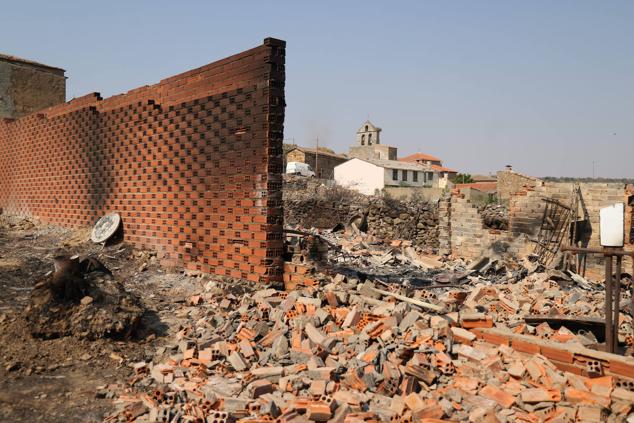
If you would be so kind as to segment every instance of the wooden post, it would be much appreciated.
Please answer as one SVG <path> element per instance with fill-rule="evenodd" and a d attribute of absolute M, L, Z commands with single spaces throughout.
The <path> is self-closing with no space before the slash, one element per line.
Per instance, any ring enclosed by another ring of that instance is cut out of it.
<path fill-rule="evenodd" d="M 319 166 L 318 167 L 319 153 L 319 140 L 317 136 L 316 141 L 316 145 L 315 164 L 315 176 L 316 178 L 320 178 L 319 171 L 318 172 Z"/>

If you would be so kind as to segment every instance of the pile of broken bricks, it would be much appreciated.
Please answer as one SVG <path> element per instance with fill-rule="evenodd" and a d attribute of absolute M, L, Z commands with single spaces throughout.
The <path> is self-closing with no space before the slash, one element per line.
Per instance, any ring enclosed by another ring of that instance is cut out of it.
<path fill-rule="evenodd" d="M 588 315 L 600 309 L 593 293 L 586 292 L 583 302 L 575 297 L 575 290 L 564 290 L 542 273 L 535 273 L 522 280 L 494 286 L 474 277 L 465 288 L 409 291 L 401 286 L 384 286 L 337 275 L 318 286 L 300 287 L 291 292 L 264 289 L 235 297 L 213 282 L 187 306 L 188 324 L 181 328 L 171 349 L 162 347 L 152 362 L 131 363 L 135 374 L 125 388 L 105 387 L 98 395 L 114 396 L 117 409 L 106 421 L 214 422 L 380 422 L 433 422 L 444 421 L 505 422 L 634 421 L 634 359 L 589 349 L 587 339 L 564 328 L 555 331 L 546 324 L 531 327 L 520 316 L 546 309 L 569 315 L 581 310 Z"/>

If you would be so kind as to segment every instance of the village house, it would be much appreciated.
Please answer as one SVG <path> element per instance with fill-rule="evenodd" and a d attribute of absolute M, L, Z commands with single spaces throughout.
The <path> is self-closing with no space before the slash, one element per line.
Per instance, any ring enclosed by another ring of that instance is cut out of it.
<path fill-rule="evenodd" d="M 394 160 L 366 159 L 354 158 L 334 167 L 334 178 L 337 184 L 357 191 L 366 195 L 372 195 L 386 187 L 394 186 L 401 187 L 433 187 L 437 185 L 437 173 L 423 170 L 418 164 Z"/>
<path fill-rule="evenodd" d="M 444 167 L 440 159 L 430 155 L 418 153 L 399 159 L 397 155 L 397 148 L 382 144 L 380 139 L 381 129 L 367 120 L 356 133 L 356 143 L 349 148 L 349 154 L 350 160 L 334 167 L 334 179 L 340 185 L 346 186 L 368 195 L 374 194 L 376 190 L 382 190 L 386 187 L 428 188 L 445 189 L 455 177 L 458 171 Z"/>
<path fill-rule="evenodd" d="M 349 159 L 343 155 L 327 152 L 327 151 L 297 146 L 286 152 L 285 157 L 284 165 L 289 162 L 299 162 L 309 164 L 315 173 L 315 177 L 323 179 L 334 179 L 334 167 L 345 162 Z"/>
<path fill-rule="evenodd" d="M 398 159 L 403 162 L 416 163 L 426 170 L 430 170 L 436 174 L 437 174 L 438 186 L 440 188 L 445 188 L 449 183 L 453 181 L 458 173 L 457 171 L 443 166 L 441 159 L 424 153 L 414 153 L 414 154 Z"/>

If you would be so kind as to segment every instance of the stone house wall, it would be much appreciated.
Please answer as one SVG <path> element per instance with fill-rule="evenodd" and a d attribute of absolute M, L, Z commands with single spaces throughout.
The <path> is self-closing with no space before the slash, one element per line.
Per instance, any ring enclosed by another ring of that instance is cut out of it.
<path fill-rule="evenodd" d="M 64 102 L 66 101 L 66 80 L 63 70 L 8 56 L 0 55 L 0 118 L 18 118 Z"/>
<path fill-rule="evenodd" d="M 528 188 L 535 186 L 540 182 L 535 178 L 512 171 L 505 170 L 497 172 L 497 196 L 499 201 L 507 204 L 513 194 L 520 192 Z"/>

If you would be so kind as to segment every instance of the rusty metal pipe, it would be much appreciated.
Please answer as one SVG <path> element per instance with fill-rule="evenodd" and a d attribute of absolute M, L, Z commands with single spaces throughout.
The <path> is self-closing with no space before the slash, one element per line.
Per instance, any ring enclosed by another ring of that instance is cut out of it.
<path fill-rule="evenodd" d="M 605 247 L 604 249 L 590 248 L 586 248 L 567 246 L 561 247 L 561 251 L 567 251 L 579 253 L 598 254 L 604 255 L 608 254 L 614 256 L 629 256 L 634 258 L 634 251 L 627 250 L 621 249 L 614 249 Z"/>
<path fill-rule="evenodd" d="M 616 273 L 613 285 L 614 285 L 613 295 L 614 299 L 613 312 L 614 310 L 613 323 L 614 340 L 613 350 L 616 352 L 618 349 L 618 335 L 619 327 L 620 305 L 620 292 L 622 260 L 622 256 L 616 256 Z"/>
<path fill-rule="evenodd" d="M 560 251 L 566 251 L 578 253 L 595 254 L 602 254 L 605 258 L 605 321 L 606 351 L 613 353 L 617 351 L 620 308 L 620 278 L 622 267 L 622 256 L 630 256 L 632 259 L 632 273 L 634 276 L 634 251 L 628 250 L 604 247 L 603 249 L 592 248 L 584 248 L 569 246 L 563 246 Z M 616 282 L 615 284 L 612 277 L 613 269 L 612 257 L 617 256 L 617 273 Z M 631 284 L 632 294 L 630 308 L 630 312 L 634 314 L 634 280 Z"/>
<path fill-rule="evenodd" d="M 614 351 L 613 331 L 612 314 L 612 305 L 613 301 L 612 286 L 612 256 L 606 256 L 605 259 L 605 321 L 606 343 L 606 351 L 613 353 Z"/>

